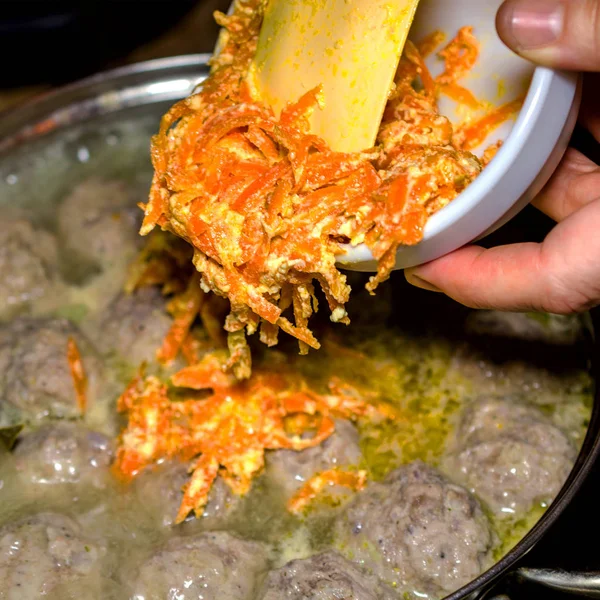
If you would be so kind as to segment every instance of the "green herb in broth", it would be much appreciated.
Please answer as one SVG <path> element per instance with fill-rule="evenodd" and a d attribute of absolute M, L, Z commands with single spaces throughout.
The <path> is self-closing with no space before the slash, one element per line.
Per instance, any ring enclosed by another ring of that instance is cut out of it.
<path fill-rule="evenodd" d="M 452 350 L 449 344 L 441 339 L 414 339 L 399 332 L 374 331 L 371 327 L 370 331 L 359 330 L 352 336 L 353 340 L 364 338 L 351 347 L 342 347 L 341 343 L 325 339 L 323 352 L 328 356 L 326 362 L 316 353 L 297 361 L 298 366 L 307 376 L 327 378 L 334 374 L 360 389 L 368 390 L 377 401 L 385 402 L 398 410 L 401 418 L 394 420 L 360 421 L 359 426 L 365 467 L 373 479 L 382 479 L 395 467 L 419 459 L 434 465 L 443 451 L 447 436 L 452 428 L 451 418 L 458 408 L 469 386 L 469 381 L 450 371 Z"/>
<path fill-rule="evenodd" d="M 0 441 L 4 445 L 6 449 L 11 450 L 15 444 L 16 440 L 23 429 L 25 424 L 20 424 L 12 426 L 4 427 L 0 427 Z"/>
<path fill-rule="evenodd" d="M 547 505 L 541 503 L 536 505 L 522 518 L 514 522 L 506 522 L 500 521 L 491 516 L 490 518 L 495 527 L 500 541 L 494 551 L 494 556 L 495 560 L 499 560 L 515 546 L 532 528 L 539 520 L 547 510 Z"/>
<path fill-rule="evenodd" d="M 551 322 L 551 316 L 547 313 L 530 312 L 526 314 L 531 319 L 536 321 L 543 325 L 548 326 Z"/>
<path fill-rule="evenodd" d="M 74 323 L 78 324 L 82 323 L 88 314 L 90 308 L 84 304 L 79 303 L 81 304 L 65 305 L 59 308 L 56 312 L 56 316 L 66 318 Z"/>

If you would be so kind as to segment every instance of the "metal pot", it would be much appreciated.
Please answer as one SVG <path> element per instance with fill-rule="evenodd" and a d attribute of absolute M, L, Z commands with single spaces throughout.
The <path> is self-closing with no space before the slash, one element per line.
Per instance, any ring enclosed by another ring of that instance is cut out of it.
<path fill-rule="evenodd" d="M 14 171 L 15 161 L 26 160 L 30 149 L 38 148 L 49 139 L 63 135 L 69 144 L 69 130 L 79 127 L 95 129 L 95 124 L 102 124 L 106 144 L 111 144 L 110 123 L 145 118 L 148 136 L 156 129 L 159 117 L 171 103 L 190 94 L 208 74 L 207 55 L 189 55 L 140 63 L 99 74 L 34 100 L 24 106 L 0 116 L 0 187 L 13 185 L 19 177 Z M 600 575 L 593 573 L 571 573 L 527 568 L 526 556 L 550 529 L 572 500 L 588 476 L 600 451 L 600 401 L 596 398 L 587 435 L 573 470 L 557 497 L 541 519 L 519 543 L 489 570 L 458 591 L 448 596 L 447 600 L 467 600 L 501 598 L 514 582 L 523 579 L 584 595 L 600 597 Z M 129 148 L 130 155 L 141 154 L 136 160 L 148 170 L 148 137 L 142 137 L 140 143 Z M 600 347 L 591 334 L 589 344 L 593 374 L 600 374 Z M 89 161 L 89 150 L 78 136 L 74 152 L 83 169 Z M 418 313 L 427 314 L 427 308 L 419 295 L 411 308 Z M 47 195 L 57 191 L 60 186 L 45 182 L 42 192 Z M 594 331 L 600 326 L 600 313 L 592 315 Z M 110 164 L 109 169 L 131 168 L 130 164 Z M 34 175 L 43 173 L 43 166 L 30 165 Z M 406 290 L 402 290 L 403 302 L 407 302 Z M 117 161 L 122 162 L 122 154 Z"/>

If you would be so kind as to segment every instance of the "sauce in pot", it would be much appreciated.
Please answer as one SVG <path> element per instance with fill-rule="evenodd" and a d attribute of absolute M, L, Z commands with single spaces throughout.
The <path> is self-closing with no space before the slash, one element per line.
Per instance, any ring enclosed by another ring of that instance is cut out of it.
<path fill-rule="evenodd" d="M 2 296 L 8 299 L 0 306 L 0 422 L 5 443 L 0 455 L 0 598 L 25 600 L 45 593 L 51 598 L 229 598 L 242 600 L 291 598 L 384 600 L 407 597 L 441 598 L 480 574 L 519 540 L 541 516 L 568 476 L 586 431 L 592 399 L 590 378 L 577 360 L 557 371 L 531 350 L 551 357 L 577 357 L 585 328 L 579 318 L 473 313 L 453 324 L 454 335 L 447 334 L 452 312 L 418 310 L 419 292 L 403 290 L 403 309 L 391 292 L 397 282 L 383 285 L 374 300 L 357 293 L 348 307 L 354 325 L 346 331 L 321 329 L 322 350 L 300 357 L 292 342 L 256 352 L 256 365 L 275 370 L 286 368 L 298 371 L 315 390 L 322 391 L 333 376 L 353 386 L 364 398 L 393 407 L 399 418 L 337 419 L 335 433 L 318 447 L 302 450 L 266 450 L 266 466 L 243 497 L 235 494 L 220 476 L 214 483 L 202 516 L 174 525 L 188 466 L 176 460 L 148 467 L 126 485 L 110 471 L 118 435 L 126 423 L 116 410 L 116 400 L 142 361 L 152 357 L 172 323 L 161 294 L 150 286 L 129 296 L 123 292 L 129 265 L 139 250 L 137 202 L 144 200 L 149 176 L 145 146 L 155 119 L 143 117 L 107 122 L 48 141 L 4 161 L 0 191 Z M 364 490 L 328 484 L 299 512 L 289 511 L 288 500 L 316 474 L 337 469 L 365 472 Z M 86 410 L 79 407 L 67 359 L 68 339 L 75 338 L 88 381 Z M 353 289 L 360 290 L 362 279 L 354 275 Z"/>

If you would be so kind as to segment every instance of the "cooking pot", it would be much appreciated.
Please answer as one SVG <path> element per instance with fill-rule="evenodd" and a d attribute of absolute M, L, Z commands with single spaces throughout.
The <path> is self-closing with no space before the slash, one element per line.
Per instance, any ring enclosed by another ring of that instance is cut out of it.
<path fill-rule="evenodd" d="M 207 55 L 189 55 L 139 63 L 96 75 L 34 100 L 0 117 L 0 198 L 21 198 L 34 205 L 41 221 L 48 217 L 50 202 L 62 193 L 75 172 L 82 176 L 98 173 L 132 178 L 145 185 L 149 176 L 149 136 L 156 131 L 160 115 L 174 102 L 190 94 L 208 74 Z M 448 600 L 493 598 L 505 593 L 506 587 L 523 578 L 551 586 L 600 597 L 600 578 L 593 573 L 565 573 L 527 568 L 527 554 L 547 533 L 573 499 L 588 476 L 600 451 L 600 403 L 596 397 L 587 435 L 570 476 L 545 514 L 521 541 L 491 568 L 463 588 L 448 596 Z M 450 331 L 462 309 L 441 296 L 407 288 L 402 275 L 392 278 L 392 285 L 402 297 L 395 305 L 405 313 L 411 311 L 411 323 L 425 323 L 434 315 L 442 313 Z M 592 332 L 600 325 L 600 314 L 592 313 L 585 351 L 594 375 L 600 374 L 600 348 Z M 69 160 L 61 163 L 52 157 L 58 146 Z"/>

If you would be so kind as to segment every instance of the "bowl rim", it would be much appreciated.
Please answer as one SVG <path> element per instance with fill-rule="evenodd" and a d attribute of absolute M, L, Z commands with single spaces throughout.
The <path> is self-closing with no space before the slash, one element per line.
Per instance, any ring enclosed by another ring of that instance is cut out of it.
<path fill-rule="evenodd" d="M 554 158 L 553 162 L 557 162 L 567 148 L 560 148 L 561 143 L 571 132 L 575 124 L 573 113 L 579 104 L 581 78 L 579 74 L 535 65 L 522 108 L 516 118 L 514 125 L 493 159 L 473 182 L 450 203 L 430 217 L 425 225 L 423 239 L 415 246 L 399 246 L 397 253 L 395 269 L 411 267 L 437 258 L 492 231 L 493 226 L 501 221 L 503 216 L 521 201 L 521 209 L 526 205 L 521 196 L 513 198 L 511 202 L 504 200 L 489 211 L 490 217 L 484 227 L 477 231 L 468 231 L 474 226 L 460 227 L 460 221 L 479 207 L 481 203 L 502 181 L 522 156 L 529 141 L 539 163 L 539 169 L 534 172 L 522 191 L 523 195 L 534 183 L 538 188 L 548 180 L 551 174 L 544 166 Z M 353 246 L 344 245 L 346 254 L 338 257 L 339 264 L 349 269 L 364 271 L 376 271 L 376 262 L 370 250 L 365 245 Z M 535 144 L 541 123 L 554 139 L 554 143 L 550 146 Z M 560 114 L 556 114 L 556 106 L 561 107 Z M 440 253 L 436 247 L 447 247 Z M 543 174 L 544 182 L 538 181 Z M 527 178 L 520 177 L 522 182 Z"/>
<path fill-rule="evenodd" d="M 520 149 L 520 139 L 528 137 L 531 133 L 536 120 L 540 118 L 545 108 L 543 101 L 551 91 L 552 82 L 558 75 L 558 71 L 553 70 L 546 67 L 537 66 L 534 70 L 530 84 L 523 104 L 516 119 L 513 127 L 491 162 L 485 167 L 481 173 L 456 199 L 432 216 L 428 221 L 425 227 L 425 240 L 435 236 L 443 229 L 456 223 L 463 213 L 470 211 L 480 198 L 485 195 L 486 190 L 498 184 L 501 178 L 507 174 L 513 159 L 518 153 Z"/>

